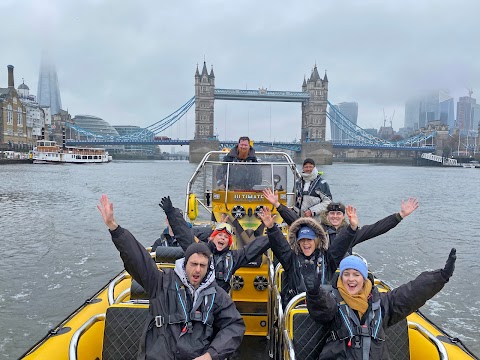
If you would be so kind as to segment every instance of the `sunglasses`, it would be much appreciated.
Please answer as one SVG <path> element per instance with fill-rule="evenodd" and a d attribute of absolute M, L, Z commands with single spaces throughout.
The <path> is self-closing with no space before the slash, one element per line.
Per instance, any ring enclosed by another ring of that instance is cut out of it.
<path fill-rule="evenodd" d="M 219 223 L 215 228 L 216 231 L 225 231 L 227 234 L 232 235 L 233 235 L 233 229 L 231 225 L 227 223 Z"/>

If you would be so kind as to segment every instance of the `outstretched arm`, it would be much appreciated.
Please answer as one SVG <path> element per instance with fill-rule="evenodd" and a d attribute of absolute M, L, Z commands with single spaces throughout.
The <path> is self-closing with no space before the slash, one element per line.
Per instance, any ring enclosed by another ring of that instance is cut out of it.
<path fill-rule="evenodd" d="M 113 212 L 113 203 L 109 202 L 107 195 L 102 195 L 100 202 L 97 206 L 105 223 L 109 229 L 111 234 L 112 240 L 119 252 L 124 264 L 125 268 L 140 285 L 146 290 L 150 297 L 155 296 L 157 280 L 161 275 L 154 261 L 146 250 L 135 238 L 128 230 L 121 227 L 115 222 Z"/>
<path fill-rule="evenodd" d="M 193 232 L 184 219 L 179 209 L 174 208 L 171 201 L 170 196 L 166 197 L 163 197 L 159 206 L 164 210 L 168 220 L 168 222 L 172 229 L 174 235 L 180 245 L 185 252 L 186 248 L 195 241 Z"/>
<path fill-rule="evenodd" d="M 278 201 L 278 195 L 277 193 L 273 193 L 270 188 L 266 188 L 263 192 L 263 194 L 266 200 L 270 202 L 277 210 L 284 221 L 289 225 L 290 225 L 296 220 L 300 217 L 296 212 L 285 206 Z"/>
<path fill-rule="evenodd" d="M 260 218 L 267 228 L 267 232 L 268 238 L 270 242 L 271 248 L 274 254 L 282 265 L 285 271 L 289 271 L 291 264 L 293 260 L 293 252 L 289 245 L 287 240 L 283 234 L 277 226 L 275 226 L 275 215 L 272 216 L 271 211 L 267 207 L 263 207 L 262 211 L 258 213 Z"/>
<path fill-rule="evenodd" d="M 406 202 L 402 200 L 401 209 L 400 213 L 393 214 L 382 219 L 373 224 L 363 226 L 359 228 L 355 237 L 352 247 L 362 242 L 373 238 L 383 234 L 387 232 L 395 227 L 399 224 L 401 220 L 415 211 L 419 206 L 419 201 L 415 198 L 409 198 Z"/>
<path fill-rule="evenodd" d="M 456 258 L 456 249 L 452 248 L 444 268 L 439 270 L 423 272 L 415 279 L 389 292 L 384 295 L 389 306 L 388 326 L 393 325 L 421 307 L 428 300 L 438 293 L 453 274 Z"/>

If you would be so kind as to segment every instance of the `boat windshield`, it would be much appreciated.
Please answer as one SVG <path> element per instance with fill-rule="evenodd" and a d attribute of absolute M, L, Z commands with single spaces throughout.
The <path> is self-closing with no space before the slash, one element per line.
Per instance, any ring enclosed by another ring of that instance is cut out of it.
<path fill-rule="evenodd" d="M 287 186 L 287 171 L 291 170 L 284 164 L 277 164 L 271 163 L 267 164 L 259 163 L 245 163 L 231 162 L 213 166 L 213 173 L 216 176 L 212 176 L 212 189 L 217 190 L 222 190 L 226 189 L 236 191 L 263 191 L 266 187 L 281 191 L 286 190 Z"/>

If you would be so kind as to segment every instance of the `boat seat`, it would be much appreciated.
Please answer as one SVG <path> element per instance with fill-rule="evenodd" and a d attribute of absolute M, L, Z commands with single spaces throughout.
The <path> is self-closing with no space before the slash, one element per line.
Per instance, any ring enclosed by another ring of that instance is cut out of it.
<path fill-rule="evenodd" d="M 390 354 L 390 359 L 395 360 L 409 360 L 410 358 L 409 344 L 408 327 L 407 320 L 405 319 L 386 329 L 385 333 L 387 346 Z"/>
<path fill-rule="evenodd" d="M 294 297 L 289 303 L 286 308 L 282 330 L 286 330 L 294 349 L 296 360 L 318 360 L 320 354 L 324 344 L 329 335 L 329 331 L 325 331 L 325 325 L 315 321 L 309 315 L 308 310 L 305 304 L 305 292 Z M 284 340 L 284 345 L 287 343 Z"/>
<path fill-rule="evenodd" d="M 180 247 L 169 247 L 159 246 L 156 248 L 155 255 L 155 261 L 158 263 L 165 263 L 174 264 L 176 260 L 181 258 L 184 257 L 184 252 L 182 248 Z"/>
<path fill-rule="evenodd" d="M 130 290 L 130 300 L 148 300 L 149 298 L 145 290 L 137 281 L 132 278 L 132 280 Z"/>
<path fill-rule="evenodd" d="M 148 312 L 148 306 L 129 305 L 117 304 L 107 309 L 106 314 L 104 336 L 103 343 L 102 360 L 136 360 L 139 346 L 139 340 L 145 325 Z"/>

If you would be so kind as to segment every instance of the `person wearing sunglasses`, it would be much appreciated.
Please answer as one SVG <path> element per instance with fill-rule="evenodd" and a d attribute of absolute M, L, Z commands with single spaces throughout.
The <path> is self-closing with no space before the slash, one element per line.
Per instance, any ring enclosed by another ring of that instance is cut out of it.
<path fill-rule="evenodd" d="M 443 269 L 422 272 L 417 278 L 388 292 L 379 292 L 375 285 L 373 276 L 368 273 L 368 267 L 365 261 L 359 257 L 351 255 L 342 260 L 340 264 L 340 273 L 336 275 L 331 288 L 322 287 L 319 283 L 308 283 L 306 297 L 309 314 L 315 320 L 331 329 L 330 334 L 318 358 L 322 360 L 339 359 L 390 359 L 388 344 L 385 340 L 385 329 L 404 319 L 413 312 L 417 310 L 442 289 L 453 274 L 456 258 L 456 251 L 454 247 L 450 253 Z"/>
<path fill-rule="evenodd" d="M 419 207 L 418 199 L 410 197 L 407 201 L 402 200 L 399 212 L 388 216 L 372 224 L 362 226 L 358 228 L 352 243 L 347 251 L 347 255 L 351 254 L 353 247 L 367 240 L 374 238 L 387 232 L 397 226 L 403 219 L 411 214 Z M 348 223 L 345 217 L 345 205 L 339 202 L 333 202 L 328 204 L 326 209 L 321 215 L 321 222 L 323 229 L 329 238 L 329 247 L 334 243 L 341 232 L 348 227 Z M 279 203 L 277 194 L 273 193 L 269 187 L 263 191 L 264 198 L 271 203 L 277 210 L 284 221 L 289 225 L 299 218 L 298 213 Z"/>
<path fill-rule="evenodd" d="M 234 234 L 232 226 L 226 222 L 222 222 L 217 224 L 211 233 L 207 245 L 212 253 L 215 269 L 215 276 L 218 285 L 226 291 L 229 292 L 231 288 L 230 282 L 236 270 L 241 267 L 255 260 L 271 247 L 267 236 L 260 236 L 244 246 L 240 249 L 231 249 Z M 162 198 L 160 205 L 164 210 L 170 225 L 180 246 L 185 250 L 189 245 L 196 241 L 195 237 L 178 208 L 174 208 L 169 196 Z"/>

